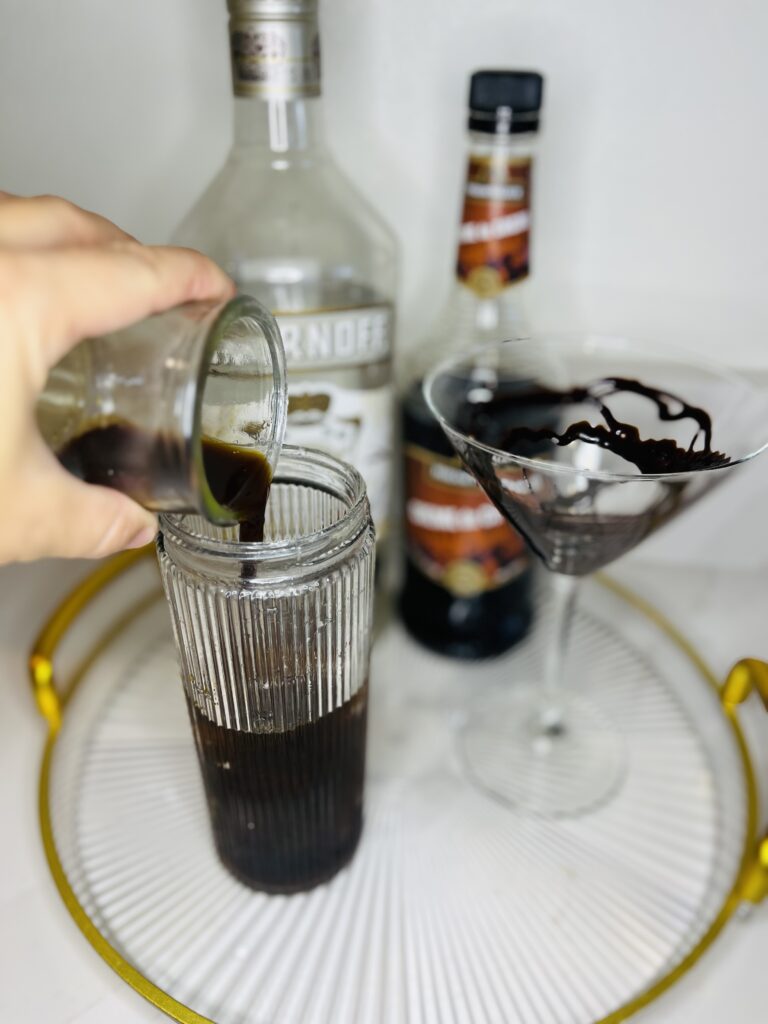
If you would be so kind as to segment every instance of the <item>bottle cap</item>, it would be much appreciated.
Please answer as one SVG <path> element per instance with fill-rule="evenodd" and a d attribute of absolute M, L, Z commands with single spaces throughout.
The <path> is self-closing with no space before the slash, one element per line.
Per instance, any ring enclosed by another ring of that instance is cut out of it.
<path fill-rule="evenodd" d="M 469 130 L 502 135 L 538 131 L 544 84 L 543 75 L 530 71 L 480 70 L 471 75 L 468 124 Z"/>
<path fill-rule="evenodd" d="M 317 17 L 318 0 L 227 0 L 230 15 L 234 17 L 260 19 L 272 19 Z"/>
<path fill-rule="evenodd" d="M 318 25 L 318 0 L 228 0 L 230 16 L 229 30 L 234 92 L 236 96 L 285 101 L 319 96 L 321 91 L 320 43 Z"/>

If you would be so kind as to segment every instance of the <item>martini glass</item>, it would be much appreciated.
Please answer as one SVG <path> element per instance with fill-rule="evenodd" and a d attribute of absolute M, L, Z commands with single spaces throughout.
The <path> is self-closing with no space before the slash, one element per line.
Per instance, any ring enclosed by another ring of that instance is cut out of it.
<path fill-rule="evenodd" d="M 616 339 L 542 337 L 500 343 L 454 357 L 438 365 L 424 381 L 425 398 L 460 457 L 499 510 L 522 535 L 552 575 L 551 631 L 540 678 L 515 684 L 466 716 L 458 741 L 469 779 L 501 802 L 550 816 L 574 816 L 596 807 L 618 790 L 626 767 L 623 739 L 598 701 L 586 702 L 569 684 L 567 650 L 580 579 L 616 560 L 735 472 L 736 468 L 768 447 L 768 397 L 739 376 L 690 355 Z M 646 471 L 624 456 L 603 446 L 609 433 L 614 447 L 633 437 L 624 427 L 636 426 L 639 440 L 670 439 L 675 444 L 649 453 L 645 444 L 633 453 Z M 634 391 L 613 392 L 608 380 L 636 381 L 663 392 L 660 403 Z M 555 437 L 577 422 L 580 439 L 561 445 Z"/>

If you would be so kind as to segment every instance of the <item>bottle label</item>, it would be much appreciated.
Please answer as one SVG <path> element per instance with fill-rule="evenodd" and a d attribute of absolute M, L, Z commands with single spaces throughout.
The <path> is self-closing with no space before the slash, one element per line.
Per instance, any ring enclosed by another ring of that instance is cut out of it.
<path fill-rule="evenodd" d="M 503 586 L 519 576 L 529 566 L 524 541 L 486 497 L 471 475 L 464 470 L 457 458 L 447 458 L 413 445 L 407 445 L 405 451 L 405 515 L 406 541 L 410 558 L 425 575 L 456 596 L 468 597 Z"/>
<path fill-rule="evenodd" d="M 289 402 L 286 438 L 288 443 L 321 449 L 355 466 L 364 477 L 378 540 L 384 539 L 388 530 L 392 484 L 393 436 L 393 393 L 390 385 L 367 389 L 343 387 L 331 382 L 306 379 L 289 379 Z"/>
<path fill-rule="evenodd" d="M 470 156 L 468 168 L 457 263 L 457 278 L 482 298 L 492 297 L 509 285 L 527 277 L 529 272 L 530 202 L 532 160 L 528 157 L 511 158 L 504 154 L 488 156 Z"/>
<path fill-rule="evenodd" d="M 289 19 L 276 17 L 259 17 L 236 14 L 230 20 L 230 36 L 234 93 L 238 96 L 277 99 L 318 96 L 321 90 L 320 47 L 317 20 L 313 17 Z"/>
<path fill-rule="evenodd" d="M 289 372 L 289 404 L 286 437 L 288 443 L 319 448 L 355 466 L 364 477 L 378 538 L 383 539 L 388 533 L 392 488 L 394 404 L 389 374 L 384 368 L 391 358 L 393 318 L 391 305 L 378 305 L 290 314 L 275 314 L 283 340 Z M 354 377 L 360 379 L 365 370 L 380 366 L 378 382 L 371 387 L 355 386 Z"/>
<path fill-rule="evenodd" d="M 386 305 L 335 310 L 323 310 L 308 314 L 276 314 L 283 340 L 288 365 L 292 369 L 343 368 L 369 365 L 386 361 L 391 357 L 392 309 Z"/>

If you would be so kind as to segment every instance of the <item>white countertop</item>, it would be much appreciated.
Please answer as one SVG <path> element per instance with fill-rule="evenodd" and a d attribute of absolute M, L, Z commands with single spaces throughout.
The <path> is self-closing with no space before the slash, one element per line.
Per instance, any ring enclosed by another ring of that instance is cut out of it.
<path fill-rule="evenodd" d="M 84 564 L 44 563 L 32 566 L 0 569 L 0 818 L 5 836 L 0 850 L 0 1024 L 139 1024 L 167 1020 L 122 983 L 88 945 L 63 906 L 50 877 L 39 840 L 36 800 L 38 767 L 46 729 L 36 712 L 27 683 L 25 660 L 32 639 L 49 612 L 87 568 Z M 714 670 L 722 676 L 734 660 L 747 655 L 768 656 L 768 573 L 688 568 L 661 568 L 645 562 L 628 561 L 613 573 L 667 613 L 699 648 Z M 660 1024 L 755 1024 L 768 1018 L 768 986 L 763 975 L 768 936 L 768 908 L 756 908 L 747 919 L 734 921 L 700 964 L 666 996 L 635 1019 Z M 768 790 L 768 742 L 763 746 L 761 772 Z"/>

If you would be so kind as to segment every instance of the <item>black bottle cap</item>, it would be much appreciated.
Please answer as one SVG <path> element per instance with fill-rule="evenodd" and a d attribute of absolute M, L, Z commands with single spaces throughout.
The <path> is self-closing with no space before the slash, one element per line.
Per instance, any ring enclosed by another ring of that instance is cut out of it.
<path fill-rule="evenodd" d="M 538 131 L 544 81 L 540 73 L 528 71 L 480 70 L 471 75 L 468 125 L 470 130 L 496 134 L 512 134 Z"/>

